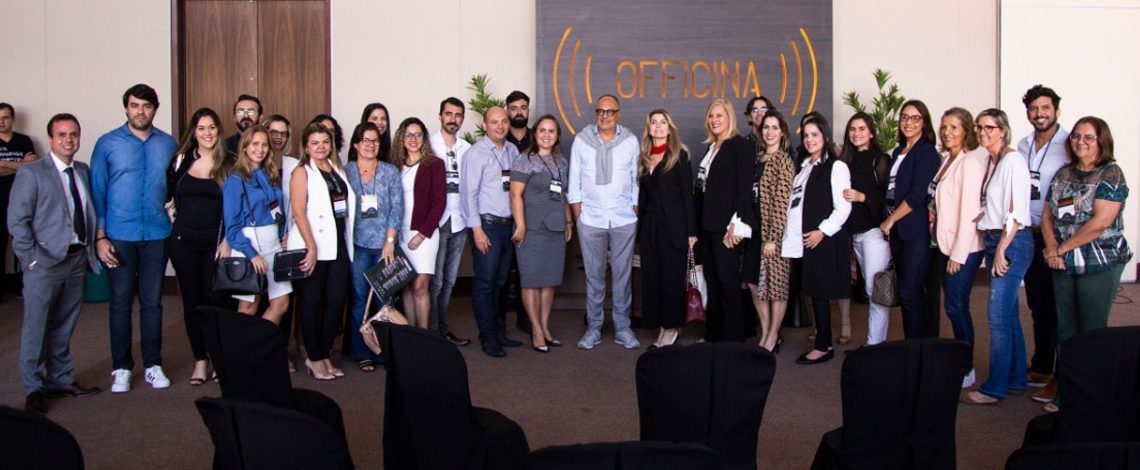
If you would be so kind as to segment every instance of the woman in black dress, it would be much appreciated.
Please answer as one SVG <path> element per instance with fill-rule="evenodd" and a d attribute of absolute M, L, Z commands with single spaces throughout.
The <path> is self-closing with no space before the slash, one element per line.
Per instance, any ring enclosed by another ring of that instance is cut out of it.
<path fill-rule="evenodd" d="M 814 364 L 824 362 L 834 357 L 831 332 L 830 299 L 850 299 L 850 241 L 844 225 L 851 211 L 851 204 L 843 197 L 843 190 L 850 187 L 850 173 L 846 164 L 838 159 L 831 138 L 830 126 L 823 117 L 811 117 L 804 122 L 800 133 L 806 155 L 794 180 L 788 206 L 788 218 L 782 245 L 782 255 L 789 258 L 802 258 L 802 293 L 812 299 L 816 329 L 815 348 L 797 358 L 798 364 Z"/>
<path fill-rule="evenodd" d="M 659 334 L 652 347 L 670 346 L 676 342 L 685 319 L 686 258 L 697 239 L 697 226 L 692 195 L 692 174 L 687 148 L 680 140 L 679 131 L 669 113 L 661 108 L 649 112 L 641 141 L 641 149 L 638 162 L 639 190 L 638 237 L 643 276 L 643 295 L 644 327 L 659 328 Z"/>

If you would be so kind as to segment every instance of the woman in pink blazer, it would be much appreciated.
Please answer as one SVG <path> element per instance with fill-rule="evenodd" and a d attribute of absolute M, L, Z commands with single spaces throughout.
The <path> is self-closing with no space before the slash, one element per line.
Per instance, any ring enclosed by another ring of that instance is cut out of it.
<path fill-rule="evenodd" d="M 967 110 L 956 107 L 948 110 L 942 116 L 940 130 L 942 165 L 930 185 L 931 201 L 932 239 L 942 255 L 936 262 L 945 267 L 943 278 L 946 314 L 952 325 L 955 339 L 974 345 L 974 334 L 969 305 L 969 298 L 974 279 L 983 257 L 983 241 L 976 227 L 976 221 L 981 213 L 982 182 L 985 180 L 989 162 L 984 149 L 980 149 L 977 135 L 973 127 L 973 116 Z M 963 389 L 974 384 L 975 373 L 972 368 L 963 381 Z"/>

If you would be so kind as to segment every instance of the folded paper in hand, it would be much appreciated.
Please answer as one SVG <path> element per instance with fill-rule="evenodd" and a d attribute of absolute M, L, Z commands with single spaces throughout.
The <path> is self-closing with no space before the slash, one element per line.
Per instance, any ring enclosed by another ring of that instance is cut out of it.
<path fill-rule="evenodd" d="M 730 220 L 730 225 L 734 225 L 734 235 L 743 238 L 748 239 L 752 237 L 752 227 L 742 221 L 738 214 L 735 212 Z"/>

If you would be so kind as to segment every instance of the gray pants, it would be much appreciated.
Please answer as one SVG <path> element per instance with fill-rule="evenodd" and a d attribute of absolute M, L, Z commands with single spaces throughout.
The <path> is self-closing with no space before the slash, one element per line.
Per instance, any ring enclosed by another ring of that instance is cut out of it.
<path fill-rule="evenodd" d="M 631 283 L 632 261 L 636 231 L 636 223 L 607 229 L 594 227 L 578 222 L 577 227 L 587 283 L 587 309 L 588 329 L 600 330 L 604 322 L 604 304 L 606 293 L 606 281 L 607 249 L 609 253 L 609 266 L 612 272 L 613 292 L 613 320 L 615 332 L 629 330 L 632 301 Z"/>
<path fill-rule="evenodd" d="M 430 286 L 431 312 L 430 312 L 428 329 L 439 333 L 443 335 L 449 332 L 449 327 L 446 321 L 446 316 L 469 230 L 465 229 L 452 233 L 451 228 L 451 222 L 450 218 L 436 231 L 440 239 L 436 260 L 435 275 L 431 277 Z"/>
<path fill-rule="evenodd" d="M 19 367 L 25 393 L 29 394 L 46 388 L 61 389 L 74 382 L 72 374 L 74 367 L 69 348 L 72 335 L 77 322 L 84 293 L 87 258 L 85 251 L 70 254 L 58 264 L 49 268 L 39 267 L 23 274 L 24 318 L 21 336 Z"/>

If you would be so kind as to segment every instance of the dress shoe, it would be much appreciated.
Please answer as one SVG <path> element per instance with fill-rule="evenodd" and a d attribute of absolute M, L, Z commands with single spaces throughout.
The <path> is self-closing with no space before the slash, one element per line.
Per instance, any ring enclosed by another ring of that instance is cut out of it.
<path fill-rule="evenodd" d="M 505 357 L 506 353 L 500 345 L 498 341 L 494 340 L 483 340 L 481 344 L 483 352 L 489 356 L 498 358 Z"/>
<path fill-rule="evenodd" d="M 1029 371 L 1027 377 L 1028 381 L 1027 382 L 1028 387 L 1038 388 L 1045 387 L 1052 379 L 1052 374 L 1043 374 L 1032 371 Z"/>
<path fill-rule="evenodd" d="M 1032 400 L 1041 403 L 1051 403 L 1056 399 L 1057 383 L 1055 379 L 1051 379 L 1045 386 L 1030 396 Z"/>
<path fill-rule="evenodd" d="M 496 339 L 496 342 L 502 347 L 519 347 L 523 344 L 521 341 L 513 340 L 509 338 L 504 334 L 499 334 Z"/>
<path fill-rule="evenodd" d="M 471 343 L 471 339 L 463 339 L 458 337 L 451 332 L 446 332 L 445 337 L 448 341 L 454 345 L 459 347 L 463 347 L 467 346 Z"/>
<path fill-rule="evenodd" d="M 548 353 L 550 350 L 549 346 L 545 345 L 541 346 L 532 346 L 532 349 L 537 352 L 542 353 Z"/>
<path fill-rule="evenodd" d="M 834 349 L 829 349 L 822 355 L 814 359 L 809 359 L 808 356 L 812 351 L 803 354 L 796 359 L 796 364 L 807 365 L 812 365 L 826 362 L 834 358 Z"/>
<path fill-rule="evenodd" d="M 979 391 L 975 390 L 962 394 L 960 397 L 960 402 L 964 404 L 981 405 L 993 405 L 998 403 L 1000 399 L 988 396 Z"/>
<path fill-rule="evenodd" d="M 28 395 L 27 395 L 25 403 L 25 411 L 38 413 L 42 414 L 46 414 L 47 410 L 47 401 L 43 392 L 35 391 Z"/>
<path fill-rule="evenodd" d="M 79 397 L 95 395 L 103 391 L 98 387 L 85 388 L 79 385 L 78 382 L 73 382 L 70 386 L 57 389 L 47 389 L 46 392 L 47 397 L 51 398 L 66 397 Z"/>

